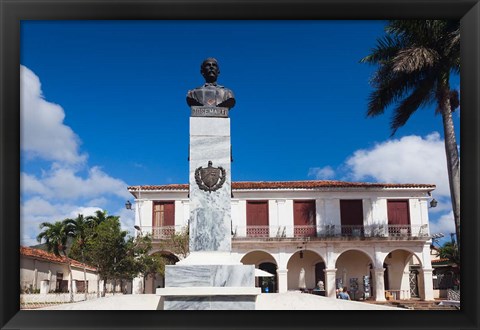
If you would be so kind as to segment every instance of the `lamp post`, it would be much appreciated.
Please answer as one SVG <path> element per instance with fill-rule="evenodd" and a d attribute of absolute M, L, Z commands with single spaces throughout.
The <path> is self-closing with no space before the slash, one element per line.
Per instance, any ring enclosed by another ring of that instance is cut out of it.
<path fill-rule="evenodd" d="M 140 234 L 140 236 L 143 236 L 143 232 L 140 226 L 136 225 L 134 225 L 134 229 L 136 229 Z"/>
<path fill-rule="evenodd" d="M 439 247 L 440 246 L 438 242 L 438 240 L 444 237 L 445 235 L 442 233 L 436 233 L 431 236 L 432 240 L 432 245 L 436 243 Z"/>
<path fill-rule="evenodd" d="M 135 211 L 132 208 L 132 204 L 128 199 L 125 203 L 125 208 L 128 210 Z M 143 235 L 143 233 L 141 227 L 138 225 L 134 225 L 134 228 L 139 232 L 142 237 Z"/>

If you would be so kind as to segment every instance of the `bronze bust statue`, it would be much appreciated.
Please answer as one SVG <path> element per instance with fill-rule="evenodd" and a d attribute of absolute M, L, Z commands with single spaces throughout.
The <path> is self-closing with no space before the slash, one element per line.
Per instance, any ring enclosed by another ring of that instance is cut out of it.
<path fill-rule="evenodd" d="M 205 83 L 204 85 L 188 91 L 186 99 L 189 106 L 204 106 L 233 108 L 235 104 L 235 100 L 233 92 L 229 89 L 216 83 L 220 71 L 217 60 L 214 58 L 206 58 L 201 65 L 201 73 L 205 79 Z"/>

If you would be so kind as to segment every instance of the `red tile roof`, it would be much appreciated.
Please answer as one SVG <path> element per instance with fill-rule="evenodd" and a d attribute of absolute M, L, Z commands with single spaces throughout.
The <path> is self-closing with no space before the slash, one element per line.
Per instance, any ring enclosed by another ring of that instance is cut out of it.
<path fill-rule="evenodd" d="M 55 262 L 65 264 L 67 263 L 67 258 L 63 256 L 56 256 L 55 254 L 42 250 L 24 246 L 20 246 L 20 255 L 39 259 L 51 262 Z M 71 265 L 78 268 L 83 268 L 84 264 L 73 259 L 69 259 L 71 260 Z M 96 271 L 97 269 L 86 264 L 86 269 L 93 271 Z"/>
<path fill-rule="evenodd" d="M 267 189 L 307 189 L 330 188 L 378 188 L 382 189 L 387 188 L 396 188 L 403 189 L 408 188 L 429 189 L 433 190 L 436 186 L 433 184 L 418 184 L 408 183 L 404 184 L 394 183 L 376 183 L 354 182 L 323 180 L 314 180 L 310 181 L 275 181 L 267 182 L 263 181 L 251 182 L 232 182 L 232 186 L 233 190 Z M 188 184 L 170 184 L 166 185 L 154 185 L 132 186 L 128 187 L 128 191 L 151 190 L 149 191 L 163 190 L 167 191 L 180 190 L 188 190 Z"/>

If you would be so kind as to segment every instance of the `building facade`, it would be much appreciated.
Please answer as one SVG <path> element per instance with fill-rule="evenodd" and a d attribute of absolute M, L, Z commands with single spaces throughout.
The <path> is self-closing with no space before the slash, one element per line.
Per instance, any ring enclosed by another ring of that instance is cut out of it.
<path fill-rule="evenodd" d="M 274 275 L 270 277 L 257 277 L 256 282 L 264 292 L 285 292 L 289 290 L 301 290 L 334 298 L 337 288 L 346 287 L 353 300 L 372 299 L 378 301 L 389 299 L 408 299 L 416 297 L 425 300 L 433 300 L 432 269 L 430 254 L 431 241 L 428 216 L 429 200 L 436 185 L 426 184 L 391 184 L 330 181 L 290 181 L 286 182 L 233 182 L 231 203 L 232 225 L 232 256 L 244 264 L 251 264 Z M 151 233 L 154 241 L 153 253 L 172 254 L 171 251 L 160 250 L 158 243 L 188 226 L 189 210 L 188 184 L 171 184 L 173 185 L 134 186 L 127 188 L 135 199 L 135 226 L 142 234 Z M 146 292 L 162 285 L 162 278 L 158 276 L 146 280 Z"/>
<path fill-rule="evenodd" d="M 65 257 L 56 255 L 43 250 L 30 247 L 20 246 L 20 293 L 32 293 L 41 292 L 43 282 L 45 286 L 46 293 L 62 293 L 69 292 L 70 288 L 70 275 L 67 261 Z M 104 281 L 100 277 L 96 268 L 88 265 L 85 267 L 87 281 L 84 280 L 84 264 L 76 260 L 70 259 L 71 263 L 73 286 L 74 293 L 85 292 L 85 286 L 88 293 L 95 293 L 104 291 L 108 293 L 113 292 L 132 293 L 132 280 L 107 280 L 104 287 Z"/>
<path fill-rule="evenodd" d="M 48 281 L 48 292 L 68 292 L 70 288 L 70 275 L 68 265 L 65 257 L 60 257 L 46 251 L 29 247 L 20 246 L 20 288 L 21 292 L 37 292 L 41 290 L 41 281 Z M 86 286 L 88 292 L 96 292 L 98 276 L 96 268 L 86 265 L 86 272 L 87 282 L 85 283 L 84 279 L 83 264 L 73 259 L 71 261 L 72 277 L 74 284 L 74 292 L 84 292 Z"/>

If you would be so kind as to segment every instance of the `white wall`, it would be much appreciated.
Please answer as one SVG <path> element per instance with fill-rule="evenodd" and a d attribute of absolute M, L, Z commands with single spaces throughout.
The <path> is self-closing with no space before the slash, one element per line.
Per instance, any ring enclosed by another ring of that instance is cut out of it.
<path fill-rule="evenodd" d="M 428 198 L 425 191 L 405 190 L 364 190 L 352 191 L 345 190 L 319 191 L 302 190 L 280 191 L 261 191 L 257 190 L 247 191 L 235 191 L 232 206 L 232 225 L 237 228 L 237 236 L 246 236 L 246 200 L 268 200 L 269 222 L 272 229 L 270 236 L 274 236 L 278 233 L 273 228 L 280 226 L 286 226 L 287 236 L 293 236 L 293 206 L 295 200 L 315 199 L 316 203 L 317 214 L 316 215 L 317 225 L 322 226 L 332 224 L 340 231 L 341 222 L 340 217 L 340 199 L 363 199 L 364 221 L 365 226 L 388 224 L 387 199 L 409 199 L 409 204 L 411 224 L 417 226 L 428 223 Z M 146 191 L 141 193 L 141 199 L 137 200 L 139 211 L 136 217 L 137 225 L 152 226 L 152 200 L 175 200 L 175 225 L 180 226 L 188 225 L 189 211 L 187 192 L 169 191 L 160 191 L 150 192 Z"/>
<path fill-rule="evenodd" d="M 67 264 L 62 264 L 24 256 L 21 256 L 20 261 L 20 286 L 23 290 L 30 286 L 34 289 L 40 289 L 40 284 L 42 280 L 50 280 L 50 290 L 56 290 L 57 273 L 62 273 L 63 277 L 62 280 L 70 281 L 69 271 Z M 87 269 L 88 292 L 96 292 L 97 284 L 97 276 L 96 272 Z M 84 279 L 83 268 L 79 268 L 72 266 L 72 274 L 73 280 L 83 281 Z"/>

